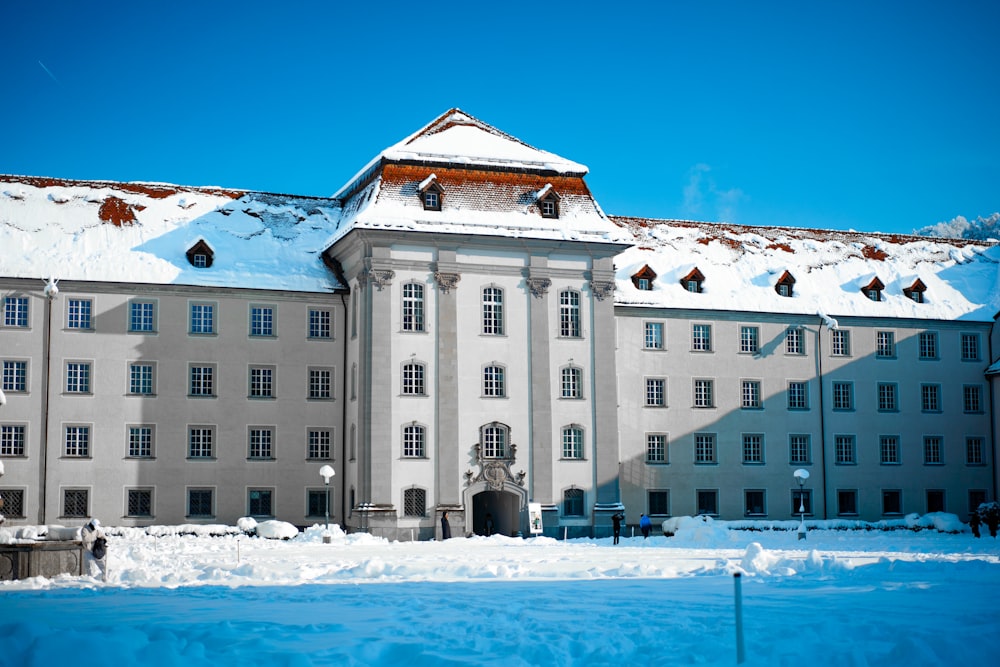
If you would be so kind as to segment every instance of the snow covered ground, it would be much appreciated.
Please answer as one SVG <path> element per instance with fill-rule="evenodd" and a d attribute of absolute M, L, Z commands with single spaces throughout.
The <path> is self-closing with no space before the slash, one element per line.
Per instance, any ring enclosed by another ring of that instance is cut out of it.
<path fill-rule="evenodd" d="M 624 537 L 617 547 L 608 539 L 559 541 L 548 538 L 477 537 L 436 542 L 391 542 L 366 534 L 345 535 L 332 526 L 333 541 L 323 544 L 321 526 L 286 541 L 249 537 L 233 529 L 220 536 L 182 534 L 185 528 L 111 529 L 107 584 L 92 577 L 39 578 L 0 584 L 0 665 L 54 665 L 88 651 L 85 662 L 115 665 L 630 665 L 675 664 L 726 665 L 736 664 L 735 573 L 740 573 L 746 664 L 787 666 L 994 665 L 1000 655 L 1000 541 L 934 530 L 811 530 L 803 542 L 793 530 L 735 530 L 741 524 L 682 521 L 674 537 Z"/>

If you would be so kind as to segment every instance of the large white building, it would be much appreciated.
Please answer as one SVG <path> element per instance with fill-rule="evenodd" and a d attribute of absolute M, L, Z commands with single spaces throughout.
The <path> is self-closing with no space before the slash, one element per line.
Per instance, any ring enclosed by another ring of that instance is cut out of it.
<path fill-rule="evenodd" d="M 80 182 L 17 176 L 0 176 L 0 358 L 3 368 L 0 426 L 2 512 L 9 523 L 80 523 L 90 515 L 121 525 L 233 522 L 244 514 L 306 525 L 325 520 L 399 539 L 433 538 L 447 510 L 455 534 L 484 531 L 487 513 L 502 533 L 527 532 L 527 503 L 541 504 L 547 534 L 605 535 L 613 512 L 624 506 L 629 521 L 689 514 L 778 519 L 847 517 L 873 520 L 938 510 L 960 514 L 997 495 L 996 412 L 1000 247 L 967 241 L 614 217 L 603 213 L 584 182 L 586 167 L 530 146 L 455 109 L 378 155 L 332 198 L 319 198 L 149 184 Z M 336 469 L 329 488 L 318 472 L 324 464 Z M 811 473 L 802 486 L 792 474 L 801 468 Z"/>

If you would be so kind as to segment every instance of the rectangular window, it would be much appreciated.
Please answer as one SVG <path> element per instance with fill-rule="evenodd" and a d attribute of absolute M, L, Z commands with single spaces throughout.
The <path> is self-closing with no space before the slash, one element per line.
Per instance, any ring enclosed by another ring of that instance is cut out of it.
<path fill-rule="evenodd" d="M 895 358 L 896 354 L 895 349 L 895 339 L 894 332 L 888 331 L 876 331 L 876 358 Z"/>
<path fill-rule="evenodd" d="M 271 517 L 274 515 L 273 510 L 272 498 L 273 490 L 269 489 L 250 489 L 248 492 L 248 515 L 252 517 Z"/>
<path fill-rule="evenodd" d="M 147 363 L 131 363 L 129 366 L 129 393 L 136 395 L 152 395 L 154 392 L 154 368 L 153 364 Z"/>
<path fill-rule="evenodd" d="M 309 373 L 308 390 L 308 398 L 316 400 L 328 400 L 332 398 L 332 371 L 329 369 L 320 369 L 310 368 L 308 372 Z"/>
<path fill-rule="evenodd" d="M 572 426 L 562 429 L 562 459 L 580 460 L 584 458 L 583 454 L 584 450 L 584 433 L 581 427 Z"/>
<path fill-rule="evenodd" d="M 2 390 L 6 392 L 16 392 L 21 393 L 26 392 L 27 361 L 21 361 L 3 360 Z"/>
<path fill-rule="evenodd" d="M 662 378 L 646 378 L 645 405 L 649 407 L 665 407 L 665 394 L 666 380 Z"/>
<path fill-rule="evenodd" d="M 836 464 L 849 465 L 856 464 L 856 458 L 855 437 L 852 435 L 837 435 L 835 438 L 835 460 Z"/>
<path fill-rule="evenodd" d="M 694 379 L 694 407 L 703 408 L 710 408 L 714 406 L 714 381 L 709 379 Z"/>
<path fill-rule="evenodd" d="M 68 299 L 67 322 L 67 329 L 88 330 L 92 329 L 92 301 L 89 299 Z"/>
<path fill-rule="evenodd" d="M 250 427 L 248 435 L 248 458 L 255 459 L 272 460 L 274 457 L 273 445 L 274 435 L 274 429 L 270 427 Z"/>
<path fill-rule="evenodd" d="M 939 359 L 938 350 L 938 336 L 936 332 L 921 332 L 919 335 L 919 358 L 925 360 Z"/>
<path fill-rule="evenodd" d="M 789 410 L 801 410 L 808 409 L 808 402 L 807 383 L 799 381 L 789 381 L 788 386 L 787 397 Z"/>
<path fill-rule="evenodd" d="M 249 375 L 249 397 L 254 398 L 273 398 L 274 373 L 274 369 L 270 367 L 251 367 Z"/>
<path fill-rule="evenodd" d="M 718 516 L 718 491 L 714 490 L 696 489 L 697 509 L 698 515 L 705 515 Z"/>
<path fill-rule="evenodd" d="M 426 490 L 419 488 L 404 489 L 404 515 L 414 517 L 422 517 L 426 515 Z"/>
<path fill-rule="evenodd" d="M 713 464 L 717 462 L 716 451 L 716 434 L 699 433 L 694 435 L 695 443 L 695 464 Z"/>
<path fill-rule="evenodd" d="M 758 409 L 762 408 L 761 391 L 761 382 L 757 380 L 743 380 L 741 390 L 741 407 L 744 409 Z"/>
<path fill-rule="evenodd" d="M 327 510 L 327 503 L 328 490 L 307 490 L 307 516 L 314 517 L 322 517 L 326 516 Z"/>
<path fill-rule="evenodd" d="M 742 353 L 756 353 L 759 349 L 759 328 L 755 326 L 740 326 L 740 346 L 739 351 Z"/>
<path fill-rule="evenodd" d="M 25 518 L 25 512 L 24 491 L 19 489 L 0 489 L 0 495 L 3 499 L 3 513 L 6 517 L 22 519 Z"/>
<path fill-rule="evenodd" d="M 981 397 L 982 395 L 982 387 L 979 385 L 964 385 L 963 390 L 963 404 L 964 412 L 974 414 L 983 412 Z"/>
<path fill-rule="evenodd" d="M 789 327 L 786 329 L 785 346 L 785 353 L 791 355 L 800 355 L 804 354 L 804 344 L 803 331 L 801 327 Z"/>
<path fill-rule="evenodd" d="M 423 364 L 417 363 L 408 363 L 403 366 L 402 377 L 402 393 L 405 395 L 415 395 L 420 396 L 425 395 L 425 368 Z"/>
<path fill-rule="evenodd" d="M 133 458 L 151 458 L 153 451 L 153 427 L 146 425 L 128 426 L 128 457 Z"/>
<path fill-rule="evenodd" d="M 932 489 L 926 490 L 926 512 L 930 513 L 945 512 L 945 494 L 944 490 Z"/>
<path fill-rule="evenodd" d="M 879 437 L 880 464 L 885 465 L 897 465 L 901 463 L 900 458 L 899 436 L 886 436 L 884 435 Z"/>
<path fill-rule="evenodd" d="M 78 457 L 82 458 L 90 456 L 90 426 L 66 426 L 64 430 L 64 456 L 69 457 Z"/>
<path fill-rule="evenodd" d="M 4 302 L 4 326 L 8 327 L 27 328 L 29 323 L 28 310 L 29 301 L 27 297 L 5 297 Z"/>
<path fill-rule="evenodd" d="M 214 366 L 190 366 L 190 396 L 214 396 Z"/>
<path fill-rule="evenodd" d="M 765 504 L 766 495 L 765 490 L 757 489 L 752 490 L 745 490 L 745 516 L 754 517 L 766 516 L 766 502 Z"/>
<path fill-rule="evenodd" d="M 151 301 L 131 301 L 129 304 L 129 332 L 136 332 L 149 333 L 155 331 L 155 304 Z"/>
<path fill-rule="evenodd" d="M 744 464 L 764 464 L 764 436 L 761 434 L 742 434 L 742 460 Z"/>
<path fill-rule="evenodd" d="M 188 436 L 188 458 L 213 458 L 214 454 L 214 427 L 207 427 L 197 426 L 195 427 L 189 427 Z"/>
<path fill-rule="evenodd" d="M 833 382 L 832 388 L 833 390 L 833 410 L 853 410 L 853 385 L 849 382 Z"/>
<path fill-rule="evenodd" d="M 307 458 L 310 460 L 332 460 L 332 433 L 330 429 L 309 429 L 307 435 Z"/>
<path fill-rule="evenodd" d="M 152 517 L 152 491 L 148 489 L 127 489 L 127 499 L 126 516 L 130 517 L 147 518 Z"/>
<path fill-rule="evenodd" d="M 942 438 L 938 436 L 924 436 L 924 465 L 940 465 L 944 463 L 943 458 L 943 453 Z"/>
<path fill-rule="evenodd" d="M 855 516 L 858 514 L 857 505 L 857 490 L 847 490 L 839 489 L 837 492 L 837 513 L 841 516 Z"/>
<path fill-rule="evenodd" d="M 194 517 L 205 518 L 214 516 L 213 501 L 214 493 L 212 489 L 188 489 L 188 509 L 187 516 Z"/>
<path fill-rule="evenodd" d="M 189 326 L 191 334 L 215 334 L 215 308 L 214 304 L 208 303 L 192 303 L 190 306 L 190 321 Z"/>
<path fill-rule="evenodd" d="M 964 361 L 977 361 L 980 359 L 979 346 L 979 334 L 962 333 L 961 336 L 961 359 Z"/>
<path fill-rule="evenodd" d="M 502 289 L 495 287 L 488 287 L 483 290 L 483 299 L 482 303 L 483 313 L 483 333 L 489 335 L 504 335 L 503 304 L 503 293 Z"/>
<path fill-rule="evenodd" d="M 711 334 L 711 324 L 692 324 L 692 351 L 711 351 L 712 347 Z"/>
<path fill-rule="evenodd" d="M 407 458 L 421 458 L 425 457 L 425 451 L 426 431 L 423 426 L 415 424 L 411 424 L 404 427 L 403 432 L 403 456 Z"/>
<path fill-rule="evenodd" d="M 921 408 L 923 412 L 941 412 L 940 401 L 940 386 L 935 384 L 923 384 L 921 387 Z"/>
<path fill-rule="evenodd" d="M 583 397 L 582 388 L 582 370 L 575 367 L 562 368 L 561 375 L 561 397 L 568 399 L 579 399 Z"/>
<path fill-rule="evenodd" d="M 64 489 L 63 494 L 63 518 L 84 518 L 89 516 L 89 494 L 88 490 L 82 489 Z"/>
<path fill-rule="evenodd" d="M 585 494 L 582 489 L 572 488 L 564 491 L 563 498 L 564 505 L 563 510 L 564 516 L 584 516 L 584 504 Z"/>
<path fill-rule="evenodd" d="M 810 436 L 806 434 L 793 434 L 789 436 L 789 460 L 791 464 L 807 464 L 811 463 L 811 447 Z"/>
<path fill-rule="evenodd" d="M 882 490 L 882 515 L 897 515 L 902 514 L 901 495 L 901 490 Z"/>
<path fill-rule="evenodd" d="M 646 463 L 668 463 L 667 451 L 667 436 L 664 434 L 647 434 L 646 441 Z"/>
<path fill-rule="evenodd" d="M 966 440 L 966 461 L 967 465 L 985 465 L 984 439 L 981 437 L 968 437 Z"/>
<path fill-rule="evenodd" d="M 66 366 L 66 393 L 90 393 L 91 364 L 87 362 L 68 362 Z"/>
<path fill-rule="evenodd" d="M 878 383 L 877 388 L 877 405 L 878 411 L 885 412 L 894 412 L 898 410 L 897 401 L 897 385 L 894 383 Z"/>
<path fill-rule="evenodd" d="M 661 322 L 646 322 L 644 325 L 644 345 L 645 349 L 649 349 L 660 350 L 664 349 L 664 324 Z"/>
<path fill-rule="evenodd" d="M 580 294 L 572 290 L 565 290 L 560 292 L 560 335 L 564 337 L 572 337 L 577 338 L 581 336 L 581 321 Z"/>
<path fill-rule="evenodd" d="M 253 337 L 274 337 L 274 307 L 270 306 L 251 306 L 250 311 L 250 324 L 249 335 Z"/>
<path fill-rule="evenodd" d="M 661 516 L 665 517 L 670 515 L 669 490 L 648 490 L 648 515 L 652 517 L 655 516 Z"/>
<path fill-rule="evenodd" d="M 332 339 L 332 315 L 331 311 L 326 309 L 310 308 L 308 312 L 308 337 L 312 339 Z"/>
<path fill-rule="evenodd" d="M 23 425 L 17 425 L 5 424 L 0 426 L 0 457 L 21 457 L 25 456 L 25 439 L 26 427 Z M 0 508 L 0 514 L 2 514 L 2 508 Z"/>
<path fill-rule="evenodd" d="M 424 318 L 424 286 L 413 282 L 402 284 L 402 330 L 408 332 L 423 332 L 425 329 Z"/>
<path fill-rule="evenodd" d="M 831 354 L 834 356 L 850 356 L 850 331 L 836 329 L 831 331 Z"/>
<path fill-rule="evenodd" d="M 489 366 L 484 368 L 483 379 L 483 395 L 487 397 L 496 397 L 500 398 L 505 396 L 505 386 L 504 369 L 499 366 Z"/>
<path fill-rule="evenodd" d="M 793 489 L 791 498 L 792 502 L 791 507 L 791 514 L 800 516 L 805 515 L 812 515 L 811 494 L 811 490 L 799 489 Z"/>

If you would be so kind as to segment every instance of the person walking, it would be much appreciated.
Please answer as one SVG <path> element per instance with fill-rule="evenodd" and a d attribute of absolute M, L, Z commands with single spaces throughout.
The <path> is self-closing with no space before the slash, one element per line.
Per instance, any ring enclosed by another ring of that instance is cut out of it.
<path fill-rule="evenodd" d="M 107 540 L 98 518 L 93 518 L 81 528 L 81 539 L 84 550 L 84 574 L 91 576 L 101 576 L 103 580 L 107 582 Z"/>
<path fill-rule="evenodd" d="M 612 515 L 613 531 L 613 544 L 617 545 L 619 542 L 622 522 L 625 518 L 624 514 L 620 512 Z"/>
<path fill-rule="evenodd" d="M 441 524 L 442 536 L 442 540 L 451 539 L 451 531 L 450 524 L 448 518 L 448 512 L 446 511 L 442 513 Z"/>
<path fill-rule="evenodd" d="M 644 539 L 648 538 L 651 531 L 651 521 L 649 517 L 645 514 L 641 514 L 640 521 L 640 529 L 644 538 Z"/>

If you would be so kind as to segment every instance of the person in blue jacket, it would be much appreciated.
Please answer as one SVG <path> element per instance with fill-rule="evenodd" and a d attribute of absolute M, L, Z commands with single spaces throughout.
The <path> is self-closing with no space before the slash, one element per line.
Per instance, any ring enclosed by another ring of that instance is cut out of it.
<path fill-rule="evenodd" d="M 650 533 L 652 524 L 650 519 L 646 514 L 641 514 L 640 521 L 640 529 L 644 538 L 648 538 Z"/>

